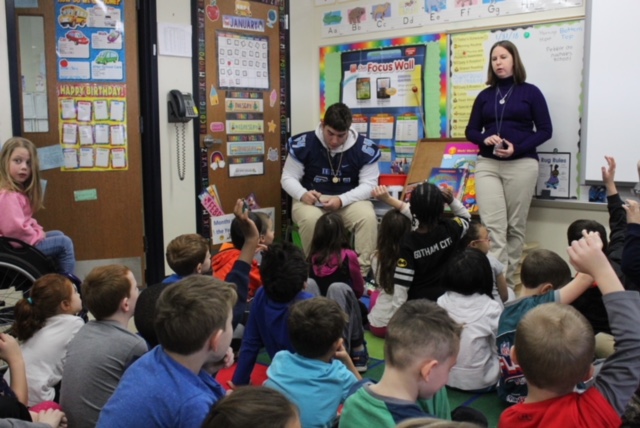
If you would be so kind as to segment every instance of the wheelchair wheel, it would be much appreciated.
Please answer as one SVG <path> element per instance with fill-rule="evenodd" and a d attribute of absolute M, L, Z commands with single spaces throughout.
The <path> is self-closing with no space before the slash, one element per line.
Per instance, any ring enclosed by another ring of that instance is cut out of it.
<path fill-rule="evenodd" d="M 17 302 L 25 296 L 31 288 L 36 278 L 40 276 L 40 273 L 31 269 L 27 266 L 20 266 L 9 261 L 3 260 L 5 258 L 0 255 L 0 331 L 5 331 L 10 327 L 14 319 L 14 307 Z"/>

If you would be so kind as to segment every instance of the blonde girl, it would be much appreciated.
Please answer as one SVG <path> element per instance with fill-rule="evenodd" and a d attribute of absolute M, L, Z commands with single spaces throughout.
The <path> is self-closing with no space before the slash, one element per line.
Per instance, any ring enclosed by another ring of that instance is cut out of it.
<path fill-rule="evenodd" d="M 43 207 L 43 193 L 40 179 L 39 164 L 35 145 L 30 141 L 21 137 L 12 137 L 4 143 L 0 152 L 0 210 L 2 214 L 0 218 L 0 237 L 5 237 L 17 239 L 35 247 L 47 256 L 51 257 L 57 262 L 59 272 L 73 274 L 75 270 L 75 257 L 73 243 L 70 238 L 59 231 L 53 231 L 45 232 L 33 217 L 34 213 Z"/>
<path fill-rule="evenodd" d="M 29 407 L 44 401 L 53 401 L 55 396 L 54 388 L 62 378 L 64 361 L 66 357 L 67 345 L 85 322 L 75 314 L 82 310 L 82 302 L 76 287 L 67 277 L 57 274 L 48 274 L 36 280 L 27 298 L 20 299 L 15 307 L 15 320 L 12 326 L 12 332 L 20 342 L 26 369 L 28 389 Z M 5 374 L 5 379 L 9 380 L 9 374 Z"/>

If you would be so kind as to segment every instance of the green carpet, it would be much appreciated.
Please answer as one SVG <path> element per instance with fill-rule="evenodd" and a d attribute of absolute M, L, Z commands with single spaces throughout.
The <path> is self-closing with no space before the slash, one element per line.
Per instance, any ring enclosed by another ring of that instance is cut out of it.
<path fill-rule="evenodd" d="M 482 412 L 487 418 L 489 422 L 489 427 L 497 427 L 499 417 L 503 410 L 508 406 L 501 401 L 495 393 L 477 394 L 473 394 L 449 388 L 447 388 L 451 408 L 453 409 L 461 405 L 469 406 Z M 384 370 L 384 340 L 374 336 L 367 330 L 365 336 L 371 360 L 369 365 L 369 369 L 365 374 L 365 376 L 374 380 L 378 381 L 382 375 Z"/>

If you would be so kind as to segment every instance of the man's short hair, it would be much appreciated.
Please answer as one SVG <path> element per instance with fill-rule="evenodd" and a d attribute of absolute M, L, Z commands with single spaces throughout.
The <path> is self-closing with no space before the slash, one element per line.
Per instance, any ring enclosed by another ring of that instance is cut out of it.
<path fill-rule="evenodd" d="M 342 103 L 335 103 L 329 107 L 325 113 L 323 120 L 323 124 L 329 126 L 335 130 L 341 132 L 349 130 L 352 123 L 352 115 L 351 111 L 347 105 Z"/>
<path fill-rule="evenodd" d="M 608 246 L 607 233 L 605 227 L 600 223 L 594 220 L 586 219 L 579 219 L 570 224 L 567 231 L 568 246 L 574 241 L 580 240 L 582 237 L 582 231 L 585 230 L 588 232 L 598 232 L 603 244 L 602 250 L 606 253 Z"/>
<path fill-rule="evenodd" d="M 576 384 L 584 380 L 589 371 L 595 350 L 595 340 L 593 330 L 588 321 L 572 306 L 555 303 L 549 303 L 538 306 L 527 313 L 518 324 L 515 335 L 515 347 L 517 360 L 528 382 L 536 387 L 562 394 L 570 392 Z"/>
<path fill-rule="evenodd" d="M 225 282 L 213 277 L 201 275 L 193 275 L 167 287 L 160 295 L 156 304 L 156 310 L 154 325 L 158 341 L 166 350 L 183 355 L 190 355 L 200 350 L 213 333 L 226 329 L 227 321 L 236 302 L 237 296 L 234 284 Z"/>
<path fill-rule="evenodd" d="M 572 278 L 569 265 L 556 253 L 552 251 L 544 249 L 537 249 L 530 252 L 523 261 L 521 268 L 521 280 L 524 287 L 532 289 L 546 283 L 552 284 L 554 290 L 560 288 L 570 282 Z"/>
<path fill-rule="evenodd" d="M 317 297 L 298 302 L 291 306 L 288 322 L 289 334 L 292 346 L 298 354 L 306 358 L 315 359 L 326 355 L 331 349 L 333 344 L 342 337 L 347 321 L 347 316 L 338 303 L 325 297 Z"/>
<path fill-rule="evenodd" d="M 388 325 L 384 348 L 386 364 L 399 369 L 407 369 L 418 359 L 430 358 L 442 362 L 453 356 L 458 355 L 462 326 L 457 323 L 448 315 L 447 311 L 433 302 L 423 299 L 406 301 L 392 317 Z"/>
<path fill-rule="evenodd" d="M 267 250 L 262 252 L 262 258 L 260 266 L 260 274 L 262 279 L 264 290 L 268 297 L 273 300 L 280 303 L 287 303 L 292 301 L 303 288 L 308 277 L 309 267 L 302 250 L 293 244 L 288 242 L 270 244 Z"/>
<path fill-rule="evenodd" d="M 241 250 L 244 245 L 245 240 L 243 232 L 240 224 L 240 220 L 234 217 L 231 223 L 230 230 L 230 237 L 234 248 Z M 261 233 L 263 226 L 261 218 L 256 213 L 252 212 L 248 212 L 248 218 L 254 222 L 259 233 Z"/>
<path fill-rule="evenodd" d="M 179 276 L 186 276 L 195 273 L 197 266 L 205 261 L 206 256 L 209 249 L 209 244 L 205 238 L 197 234 L 185 234 L 177 237 L 172 240 L 167 247 L 166 254 L 167 261 L 172 270 Z"/>
<path fill-rule="evenodd" d="M 107 265 L 94 268 L 85 278 L 81 286 L 83 303 L 97 320 L 101 320 L 109 317 L 115 314 L 118 310 L 123 299 L 130 297 L 131 287 L 131 283 L 127 275 L 130 271 L 126 266 L 120 265 Z"/>

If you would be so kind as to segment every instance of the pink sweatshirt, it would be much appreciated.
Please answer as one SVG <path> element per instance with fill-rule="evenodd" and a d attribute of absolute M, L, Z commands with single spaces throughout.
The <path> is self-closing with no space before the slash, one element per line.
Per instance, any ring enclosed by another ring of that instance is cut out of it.
<path fill-rule="evenodd" d="M 44 230 L 32 216 L 33 214 L 28 197 L 21 193 L 13 191 L 4 190 L 0 190 L 0 237 L 7 237 L 21 240 L 32 246 L 37 244 L 43 240 L 45 236 Z"/>

